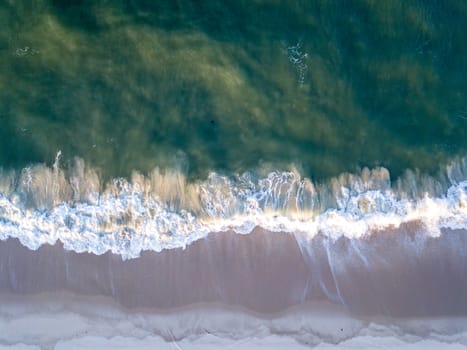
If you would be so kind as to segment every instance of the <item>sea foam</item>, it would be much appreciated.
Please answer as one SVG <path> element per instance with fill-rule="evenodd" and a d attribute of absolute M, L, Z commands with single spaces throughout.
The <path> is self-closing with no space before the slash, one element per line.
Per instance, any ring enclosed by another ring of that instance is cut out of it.
<path fill-rule="evenodd" d="M 360 239 L 380 231 L 397 229 L 400 225 L 415 222 L 422 227 L 425 234 L 434 237 L 439 236 L 442 229 L 467 229 L 467 162 L 464 158 L 451 163 L 438 178 L 423 176 L 415 172 L 407 172 L 405 176 L 391 183 L 389 171 L 384 168 L 364 169 L 358 174 L 344 174 L 325 183 L 316 184 L 296 171 L 276 171 L 260 176 L 252 172 L 230 176 L 212 173 L 203 181 L 189 183 L 181 171 L 156 169 L 146 176 L 135 172 L 131 179 L 117 178 L 103 185 L 96 171 L 77 158 L 71 167 L 64 169 L 59 166 L 60 152 L 51 168 L 41 164 L 28 167 L 17 173 L 4 171 L 0 172 L 0 239 L 18 238 L 23 245 L 35 250 L 43 244 L 55 244 L 59 239 L 67 250 L 100 254 L 110 251 L 125 258 L 136 258 L 145 250 L 160 251 L 164 249 L 183 247 L 213 232 L 233 231 L 240 234 L 248 234 L 257 226 L 273 232 L 300 233 L 302 242 L 320 234 L 335 240 L 341 237 Z"/>

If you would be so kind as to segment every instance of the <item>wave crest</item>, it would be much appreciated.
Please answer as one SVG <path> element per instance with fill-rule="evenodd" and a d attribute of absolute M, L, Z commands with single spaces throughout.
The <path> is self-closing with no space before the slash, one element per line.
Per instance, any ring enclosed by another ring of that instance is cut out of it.
<path fill-rule="evenodd" d="M 360 238 L 385 229 L 397 229 L 402 223 L 419 222 L 429 236 L 438 236 L 442 228 L 467 229 L 467 159 L 460 159 L 450 164 L 437 179 L 410 171 L 392 184 L 388 170 L 384 168 L 364 169 L 358 174 L 343 174 L 325 183 L 316 184 L 295 170 L 286 172 L 274 171 L 261 178 L 252 172 L 230 176 L 211 173 L 206 180 L 190 183 L 181 171 L 155 169 L 146 176 L 135 172 L 130 180 L 119 178 L 103 184 L 96 171 L 77 158 L 68 169 L 60 168 L 60 151 L 52 167 L 39 164 L 24 169 L 19 173 L 0 171 L 0 238 L 16 237 L 29 248 L 36 249 L 44 243 L 53 244 L 59 239 L 67 249 L 79 252 L 85 251 L 100 254 L 109 250 L 126 258 L 138 257 L 142 250 L 160 250 L 185 246 L 211 232 L 234 231 L 245 235 L 258 225 L 270 231 L 300 232 L 310 239 L 321 233 L 334 239 L 341 237 Z"/>

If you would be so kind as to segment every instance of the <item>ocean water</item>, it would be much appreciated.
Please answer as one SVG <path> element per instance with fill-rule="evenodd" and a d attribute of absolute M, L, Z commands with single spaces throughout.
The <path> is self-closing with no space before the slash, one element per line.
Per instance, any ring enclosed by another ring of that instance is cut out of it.
<path fill-rule="evenodd" d="M 235 336 L 227 336 L 228 321 L 208 332 L 169 322 L 180 334 L 173 339 L 161 330 L 161 321 L 138 328 L 144 344 L 175 341 L 197 348 L 193 337 L 227 347 L 208 336 L 239 340 L 258 336 L 251 348 L 281 343 L 288 336 L 302 346 L 351 346 L 369 341 L 393 346 L 386 337 L 397 337 L 394 347 L 419 343 L 467 346 L 465 327 L 459 326 L 467 315 L 467 66 L 467 5 L 460 1 L 273 1 L 178 1 L 6 0 L 0 6 L 0 225 L 0 293 L 25 297 L 43 293 L 67 292 L 107 298 L 123 307 L 169 312 L 173 319 L 186 319 L 188 313 L 173 310 L 201 305 L 242 308 L 227 315 L 268 332 L 248 333 L 241 326 Z M 329 313 L 320 311 L 312 330 L 290 319 L 301 309 L 319 301 L 343 308 L 338 313 L 356 320 L 350 331 L 338 335 L 317 326 Z M 82 347 L 75 331 L 47 339 L 15 332 L 0 322 L 0 346 L 30 346 Z M 132 335 L 129 327 L 120 333 L 94 333 L 93 341 L 105 348 L 104 338 Z M 17 323 L 38 326 L 37 320 L 19 311 Z M 26 300 L 14 304 L 18 310 L 30 306 L 32 316 L 40 313 Z M 260 318 L 277 312 L 288 314 L 271 322 Z M 86 314 L 84 324 L 108 322 Z M 408 327 L 406 319 L 429 318 L 430 324 L 414 321 Z M 277 276 L 289 276 L 287 289 Z M 3 310 L 0 314 L 9 319 L 15 312 Z M 203 311 L 203 320 L 217 312 Z M 244 310 L 264 315 L 247 317 Z M 187 284 L 196 274 L 200 283 Z M 142 284 L 142 295 L 131 286 Z M 121 347 L 132 347 L 122 338 Z M 157 262 L 161 267 L 148 274 Z"/>

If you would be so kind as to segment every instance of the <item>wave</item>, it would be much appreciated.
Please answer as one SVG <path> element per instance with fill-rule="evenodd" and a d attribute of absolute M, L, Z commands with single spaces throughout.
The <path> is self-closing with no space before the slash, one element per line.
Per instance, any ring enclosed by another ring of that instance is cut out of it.
<path fill-rule="evenodd" d="M 257 226 L 275 232 L 301 233 L 302 242 L 321 234 L 335 240 L 341 237 L 360 239 L 381 231 L 397 229 L 400 225 L 415 222 L 423 227 L 425 234 L 434 237 L 441 235 L 442 229 L 467 229 L 467 158 L 457 159 L 444 168 L 437 177 L 426 176 L 415 171 L 407 171 L 403 177 L 391 182 L 389 171 L 384 168 L 364 169 L 358 174 L 343 174 L 324 183 L 314 183 L 294 169 L 290 171 L 273 171 L 263 176 L 253 172 L 228 176 L 212 172 L 205 181 L 189 182 L 183 173 L 174 169 L 155 169 L 147 176 L 134 172 L 131 179 L 117 178 L 104 184 L 95 169 L 86 165 L 83 160 L 77 159 L 67 168 L 60 167 L 60 151 L 52 167 L 37 163 L 20 171 L 0 171 L 0 239 L 5 240 L 10 237 L 18 238 L 23 245 L 35 250 L 43 244 L 54 244 L 60 240 L 67 250 L 102 254 L 108 251 L 126 258 L 136 258 L 145 250 L 159 251 L 172 248 L 184 247 L 212 232 L 233 231 L 240 234 L 250 233 Z"/>
<path fill-rule="evenodd" d="M 152 314 L 141 312 L 128 312 L 109 300 L 60 293 L 52 295 L 30 296 L 26 299 L 15 297 L 3 297 L 0 306 L 0 326 L 3 331 L 0 335 L 0 340 L 6 349 L 85 349 L 89 348 L 110 349 L 217 349 L 221 348 L 248 349 L 367 349 L 464 349 L 467 344 L 466 318 L 432 318 L 396 320 L 376 320 L 368 321 L 354 318 L 332 305 L 313 305 L 314 313 L 302 308 L 274 317 L 262 318 L 235 308 L 224 308 L 202 305 L 185 308 L 170 313 Z M 34 323 L 36 327 L 24 327 Z"/>

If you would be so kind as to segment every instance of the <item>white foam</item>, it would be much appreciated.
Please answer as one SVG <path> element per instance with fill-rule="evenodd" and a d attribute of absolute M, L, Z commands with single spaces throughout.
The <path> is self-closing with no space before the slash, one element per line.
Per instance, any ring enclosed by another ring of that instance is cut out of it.
<path fill-rule="evenodd" d="M 361 349 L 385 348 L 394 349 L 463 349 L 467 344 L 466 318 L 412 319 L 408 320 L 398 319 L 363 321 L 350 316 L 340 308 L 330 304 L 310 304 L 276 317 L 260 318 L 239 310 L 211 307 L 207 304 L 166 313 L 128 312 L 113 304 L 111 300 L 95 298 L 81 298 L 67 294 L 5 298 L 0 305 L 0 348 L 11 349 L 34 349 L 38 348 L 71 349 L 87 349 L 91 348 L 108 349 L 214 349 L 224 348 L 246 349 Z"/>
<path fill-rule="evenodd" d="M 363 171 L 360 175 L 345 174 L 326 185 L 317 186 L 296 172 L 272 172 L 260 179 L 249 173 L 231 178 L 212 173 L 205 182 L 189 184 L 180 173 L 155 171 L 146 177 L 136 173 L 131 180 L 117 179 L 110 183 L 105 190 L 101 190 L 96 172 L 85 167 L 83 161 L 78 161 L 68 178 L 58 165 L 59 156 L 51 169 L 41 165 L 22 170 L 14 189 L 12 173 L 5 173 L 0 191 L 0 239 L 17 238 L 30 249 L 36 249 L 43 244 L 53 244 L 60 240 L 68 250 L 101 254 L 109 251 L 127 258 L 137 257 L 143 250 L 160 250 L 186 246 L 212 232 L 234 231 L 245 235 L 258 226 L 270 231 L 300 232 L 310 239 L 321 233 L 335 240 L 342 236 L 358 239 L 371 233 L 389 228 L 396 229 L 402 224 L 415 221 L 422 224 L 427 235 L 439 236 L 442 229 L 467 229 L 467 180 L 456 178 L 442 195 L 416 189 L 417 197 L 411 197 L 400 189 L 391 189 L 388 170 L 381 168 Z"/>

